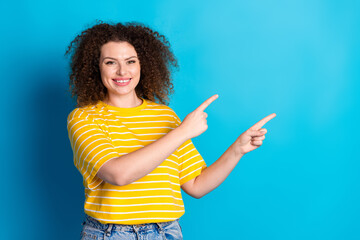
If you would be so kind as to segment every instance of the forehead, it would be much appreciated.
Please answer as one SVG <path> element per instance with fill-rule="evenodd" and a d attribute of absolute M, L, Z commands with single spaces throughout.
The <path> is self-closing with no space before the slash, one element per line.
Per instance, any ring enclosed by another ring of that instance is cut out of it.
<path fill-rule="evenodd" d="M 101 47 L 101 56 L 102 58 L 109 57 L 122 59 L 123 58 L 127 58 L 133 56 L 137 56 L 136 50 L 134 48 L 130 43 L 126 42 L 116 42 L 112 41 L 105 44 Z"/>

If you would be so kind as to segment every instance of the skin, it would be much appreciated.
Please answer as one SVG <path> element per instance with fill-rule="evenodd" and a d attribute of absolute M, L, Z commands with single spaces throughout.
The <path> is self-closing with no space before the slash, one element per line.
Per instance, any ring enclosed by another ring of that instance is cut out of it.
<path fill-rule="evenodd" d="M 218 98 L 217 94 L 208 99 L 192 112 L 186 116 L 180 126 L 174 129 L 156 141 L 140 149 L 123 156 L 113 159 L 105 163 L 98 171 L 97 176 L 103 180 L 111 184 L 121 186 L 129 184 L 150 173 L 187 140 L 200 135 L 207 130 L 208 127 L 206 119 L 208 115 L 205 111 L 210 104 Z M 136 95 L 135 88 L 140 78 L 140 64 L 138 60 L 134 62 L 129 62 L 130 59 L 137 59 L 137 55 L 135 50 L 129 43 L 123 42 L 109 42 L 101 47 L 100 68 L 102 79 L 109 92 L 107 100 L 108 104 L 119 107 L 134 107 L 141 104 L 141 100 Z M 224 153 L 220 158 L 207 168 L 197 177 L 187 182 L 181 186 L 186 193 L 196 198 L 200 198 L 213 190 L 222 183 L 234 168 L 239 161 L 245 154 L 258 148 L 262 145 L 267 130 L 261 127 L 277 115 L 274 113 L 264 118 L 240 135 L 236 140 Z M 131 83 L 125 87 L 121 87 L 114 84 L 113 79 L 118 77 L 128 77 L 132 78 Z M 106 62 L 109 57 L 117 61 L 116 64 L 111 63 L 110 68 Z"/>

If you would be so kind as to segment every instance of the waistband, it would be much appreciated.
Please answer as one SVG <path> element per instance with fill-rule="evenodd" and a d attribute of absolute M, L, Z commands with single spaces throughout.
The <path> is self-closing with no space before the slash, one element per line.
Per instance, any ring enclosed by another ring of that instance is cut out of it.
<path fill-rule="evenodd" d="M 148 230 L 157 228 L 161 230 L 167 226 L 170 225 L 178 220 L 166 222 L 153 223 L 137 224 L 132 225 L 118 224 L 103 224 L 98 221 L 90 216 L 85 214 L 85 220 L 84 224 L 97 229 L 105 231 L 112 231 L 133 232 L 146 231 Z"/>

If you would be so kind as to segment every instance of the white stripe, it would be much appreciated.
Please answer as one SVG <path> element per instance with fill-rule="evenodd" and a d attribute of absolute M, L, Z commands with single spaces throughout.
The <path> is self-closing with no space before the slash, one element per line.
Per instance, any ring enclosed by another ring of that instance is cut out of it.
<path fill-rule="evenodd" d="M 103 134 L 99 133 L 95 134 L 89 136 L 80 143 L 76 151 L 75 149 L 76 145 L 74 148 L 75 151 L 73 151 L 77 154 L 80 149 L 80 148 L 84 142 L 85 143 L 89 138 L 93 138 L 91 137 L 101 135 L 103 136 Z M 104 138 L 97 138 L 97 139 L 93 141 L 88 145 L 87 145 L 88 147 L 91 143 L 101 140 L 105 140 L 106 142 L 106 139 Z"/>
<path fill-rule="evenodd" d="M 74 146 L 76 146 L 76 144 L 79 138 L 83 135 L 89 132 L 90 131 L 97 131 L 95 129 L 92 129 L 88 130 L 79 135 L 75 142 L 74 141 Z M 78 130 L 80 129 L 80 128 L 75 131 L 76 132 Z M 73 138 L 75 135 L 75 134 L 74 132 Z M 85 127 L 87 126 L 82 126 Z"/>
<path fill-rule="evenodd" d="M 156 117 L 156 118 L 164 116 L 171 117 L 173 117 L 173 115 L 161 114 L 163 115 L 148 115 L 132 116 L 114 116 L 120 118 L 122 119 L 123 118 L 136 118 L 151 117 Z"/>
<path fill-rule="evenodd" d="M 152 173 L 145 176 L 160 176 L 158 175 L 163 176 L 169 176 L 175 178 L 177 178 L 178 180 L 179 176 L 171 175 L 173 174 L 163 173 Z"/>
<path fill-rule="evenodd" d="M 135 184 L 146 184 L 151 183 L 149 184 L 156 183 L 169 183 L 176 186 L 180 186 L 180 185 L 179 183 L 175 183 L 170 181 L 147 181 L 143 182 L 133 182 L 130 184 L 128 185 Z"/>
<path fill-rule="evenodd" d="M 85 208 L 86 211 L 99 213 L 114 214 L 130 214 L 147 213 L 162 213 L 166 212 L 170 213 L 174 212 L 174 213 L 178 212 L 182 212 L 185 210 L 171 210 L 173 211 L 165 210 L 151 210 L 143 211 L 127 212 L 113 212 L 99 211 L 87 209 Z"/>
<path fill-rule="evenodd" d="M 163 135 L 168 133 L 152 133 L 142 134 L 138 134 L 130 132 L 111 132 L 112 135 L 117 134 L 121 135 L 124 134 L 129 134 L 137 136 L 148 135 Z"/>
<path fill-rule="evenodd" d="M 131 124 L 146 123 L 166 123 L 164 122 L 171 123 L 176 123 L 173 121 L 169 121 L 163 120 L 165 121 L 147 121 L 133 122 L 121 122 L 124 124 Z"/>
<path fill-rule="evenodd" d="M 108 121 L 118 121 L 125 118 L 129 119 L 132 118 L 144 118 L 148 117 L 151 118 L 151 117 L 155 118 L 162 117 L 170 117 L 174 118 L 174 116 L 172 115 L 163 114 L 161 115 L 148 115 L 132 116 L 125 116 L 109 115 L 103 115 L 103 117 L 113 116 L 114 117 L 118 119 L 105 119 Z M 93 120 L 98 120 L 103 121 L 103 119 L 101 118 L 93 118 Z M 99 116 L 95 114 L 93 114 L 96 116 Z"/>
<path fill-rule="evenodd" d="M 99 116 L 99 115 L 104 118 L 106 117 L 110 117 L 114 115 L 112 114 L 101 114 L 101 115 L 96 112 L 95 113 L 95 109 L 93 114 L 90 115 L 95 116 Z M 100 111 L 106 113 L 108 112 L 105 111 Z"/>
<path fill-rule="evenodd" d="M 107 144 L 109 143 L 105 143 L 101 144 L 95 147 L 87 154 L 83 160 L 83 162 L 82 167 L 80 171 L 82 171 L 82 170 L 84 166 L 84 162 L 86 162 L 86 160 L 91 152 L 92 152 L 97 148 L 103 145 Z M 96 156 L 100 153 L 106 150 L 112 149 L 110 148 L 106 148 L 102 150 L 101 151 L 96 153 L 92 158 L 89 162 L 88 160 L 88 166 L 90 163 L 95 157 Z M 87 170 L 86 171 L 87 173 Z"/>
<path fill-rule="evenodd" d="M 181 158 L 187 154 L 191 152 L 196 150 L 194 147 L 193 149 L 180 156 L 179 158 Z"/>
<path fill-rule="evenodd" d="M 101 139 L 97 139 L 94 141 L 89 143 L 82 151 L 79 157 L 78 158 L 78 163 L 79 165 L 82 156 L 85 151 L 89 146 L 95 142 L 102 140 L 104 139 L 99 138 Z M 88 139 L 84 139 L 86 140 L 82 142 L 79 147 L 76 153 L 74 151 L 74 155 L 77 156 L 78 156 L 78 151 L 80 150 L 80 146 Z M 89 136 L 91 137 L 96 135 L 98 134 L 93 134 L 95 135 Z M 101 135 L 100 133 L 99 135 Z M 75 150 L 75 147 L 74 148 Z"/>
<path fill-rule="evenodd" d="M 71 140 L 73 141 L 74 136 L 76 132 L 82 128 L 86 127 L 88 125 L 85 125 L 81 126 L 72 133 L 71 136 L 72 139 Z M 84 121 L 86 120 L 82 120 L 78 122 L 77 123 L 76 121 L 71 128 L 72 130 L 72 128 L 73 127 L 79 123 L 83 122 Z M 70 129 L 69 133 L 71 133 L 71 131 Z"/>
<path fill-rule="evenodd" d="M 170 109 L 163 108 L 157 109 L 147 108 L 144 110 L 151 111 L 169 111 L 173 113 L 174 113 L 174 111 Z"/>
<path fill-rule="evenodd" d="M 174 113 L 174 111 L 170 109 L 162 108 L 156 108 L 158 109 L 150 108 L 146 108 L 142 110 L 145 111 L 171 111 L 169 112 Z M 117 110 L 109 109 L 107 110 L 110 112 L 118 113 L 118 112 Z M 155 107 L 157 107 L 156 105 Z"/>
<path fill-rule="evenodd" d="M 96 203 L 88 202 L 86 202 L 86 204 L 95 205 L 103 206 L 120 207 L 131 207 L 140 206 L 157 205 L 168 205 L 180 207 L 184 207 L 183 205 L 179 205 L 174 203 L 152 203 L 136 204 L 125 205 L 113 204 Z"/>
<path fill-rule="evenodd" d="M 129 134 L 137 136 L 152 135 L 164 135 L 168 133 L 151 133 L 143 134 L 139 134 L 128 132 L 111 132 L 112 135 L 117 134 L 121 135 L 124 134 Z"/>
<path fill-rule="evenodd" d="M 150 219 L 155 221 L 153 222 L 159 222 L 156 220 L 168 220 L 170 221 L 178 219 L 176 218 L 139 218 L 123 219 L 119 220 L 109 219 L 95 218 L 93 219 L 99 220 L 113 222 L 124 222 L 129 221 L 144 220 L 148 220 Z"/>
<path fill-rule="evenodd" d="M 85 112 L 83 111 L 82 111 L 79 116 L 80 119 L 81 115 Z"/>
<path fill-rule="evenodd" d="M 192 157 L 187 159 L 186 161 L 182 162 L 182 164 L 184 164 L 190 160 L 198 156 L 200 156 L 200 154 L 197 154 L 193 156 Z"/>
<path fill-rule="evenodd" d="M 74 119 L 74 115 L 81 109 L 77 108 L 76 107 L 75 111 L 72 112 L 71 117 L 69 114 L 68 119 L 68 123 Z"/>
<path fill-rule="evenodd" d="M 178 149 L 179 153 L 181 151 L 189 145 L 191 144 L 191 142 L 189 143 L 180 149 Z"/>
<path fill-rule="evenodd" d="M 133 133 L 126 131 L 128 132 L 110 132 L 110 134 L 120 134 L 118 135 L 127 134 L 131 134 Z"/>
<path fill-rule="evenodd" d="M 91 191 L 101 191 L 118 192 L 130 192 L 147 191 L 155 191 L 160 190 L 167 191 L 171 190 L 169 191 L 180 193 L 180 191 L 177 191 L 173 189 L 169 188 L 152 188 L 148 189 L 138 189 L 126 190 L 110 189 L 95 189 Z"/>
<path fill-rule="evenodd" d="M 98 182 L 97 185 L 93 186 L 93 189 L 95 189 L 104 181 L 102 179 L 98 178 L 94 178 L 93 181 L 88 185 L 92 185 L 96 183 L 94 182 Z"/>
<path fill-rule="evenodd" d="M 131 130 L 138 129 L 161 129 L 165 128 L 170 129 L 175 129 L 171 127 L 143 127 L 141 128 L 127 128 Z"/>
<path fill-rule="evenodd" d="M 143 134 L 139 134 L 131 133 L 134 135 L 138 136 L 153 135 L 165 135 L 168 133 L 153 133 Z"/>
<path fill-rule="evenodd" d="M 168 133 L 151 133 L 143 134 L 139 134 L 131 133 L 136 136 L 140 136 L 155 135 L 165 135 Z"/>
<path fill-rule="evenodd" d="M 94 121 L 104 121 L 104 119 L 100 118 L 93 118 Z M 117 122 L 120 120 L 116 119 L 106 119 L 106 121 L 117 121 Z"/>
<path fill-rule="evenodd" d="M 181 170 L 180 174 L 186 170 L 187 169 L 193 166 L 194 165 L 199 163 L 203 161 L 201 160 L 200 160 L 196 162 Z"/>
<path fill-rule="evenodd" d="M 89 198 L 94 198 L 111 199 L 117 199 L 122 200 L 131 199 L 135 199 L 152 198 L 169 198 L 178 200 L 182 200 L 181 198 L 177 198 L 171 195 L 152 196 L 148 196 L 132 197 L 113 197 L 97 196 L 92 196 L 88 195 Z"/>
<path fill-rule="evenodd" d="M 74 143 L 72 139 L 70 142 L 71 142 L 71 145 L 73 149 L 74 155 L 78 153 L 81 145 L 86 141 L 81 142 L 79 146 L 78 146 L 76 150 L 76 144 L 79 139 L 82 135 L 86 133 L 85 131 L 83 134 L 79 135 L 79 136 Z M 93 134 L 95 135 L 91 135 L 91 136 L 98 135 L 100 134 Z M 91 131 L 93 130 L 88 130 Z M 87 141 L 87 138 L 86 139 Z"/>
<path fill-rule="evenodd" d="M 180 178 L 180 180 L 181 180 L 191 174 L 199 170 L 200 168 L 201 170 L 201 167 L 191 172 Z"/>
<path fill-rule="evenodd" d="M 149 108 L 144 108 L 144 109 L 141 110 L 143 111 L 147 111 L 151 110 L 149 111 L 155 110 L 168 111 L 172 111 L 170 109 L 164 108 L 157 109 Z M 115 113 L 119 112 L 119 111 L 111 109 L 108 109 L 109 112 L 115 112 Z M 160 106 L 156 106 L 154 107 L 158 107 Z M 148 105 L 150 108 L 151 105 L 150 106 Z"/>
<path fill-rule="evenodd" d="M 176 162 L 169 159 L 164 160 L 170 162 L 171 162 L 177 165 L 178 167 L 179 165 L 180 164 Z M 172 155 L 173 155 L 173 154 L 172 153 Z M 176 157 L 176 156 L 175 155 L 175 157 Z"/>
<path fill-rule="evenodd" d="M 168 166 L 158 166 L 158 168 L 164 168 L 171 169 L 177 172 L 178 172 L 178 169 L 173 168 Z"/>
<path fill-rule="evenodd" d="M 138 141 L 140 141 L 140 140 L 135 138 L 131 138 L 129 139 L 112 139 L 112 141 L 135 141 L 133 140 Z"/>
<path fill-rule="evenodd" d="M 127 128 L 123 125 L 110 125 L 102 124 L 98 124 L 99 126 L 103 126 L 117 128 Z"/>
<path fill-rule="evenodd" d="M 78 120 L 80 121 L 76 121 L 69 130 L 69 132 L 71 132 L 73 127 L 79 123 L 86 121 L 89 121 L 87 120 Z M 95 124 L 88 124 L 86 125 L 83 126 L 93 125 L 97 125 Z M 72 119 L 70 122 L 74 120 L 76 119 Z"/>
<path fill-rule="evenodd" d="M 117 146 L 114 148 L 131 148 L 140 147 L 144 147 L 144 145 L 135 145 L 133 146 Z"/>
<path fill-rule="evenodd" d="M 84 152 L 89 146 L 95 142 L 102 140 L 106 140 L 107 139 L 99 138 L 90 143 L 84 148 L 79 157 L 80 160 L 81 158 L 81 157 Z M 90 136 L 81 143 L 78 149 L 76 155 L 80 149 L 80 147 L 88 138 L 98 135 L 103 135 L 101 134 L 95 134 L 91 136 Z"/>
<path fill-rule="evenodd" d="M 134 141 L 147 142 L 151 142 L 156 141 L 156 139 L 154 140 L 143 140 L 132 138 L 134 139 L 112 139 L 113 143 L 115 141 L 133 141 L 136 140 Z"/>
<path fill-rule="evenodd" d="M 104 149 L 102 150 L 99 152 L 98 152 L 88 161 L 87 162 L 88 166 L 87 164 L 87 169 L 85 171 L 84 176 L 86 172 L 87 172 L 88 168 L 88 167 L 91 162 L 97 155 L 106 150 L 108 149 Z M 86 160 L 90 153 L 96 149 L 96 147 L 90 151 L 85 157 L 82 162 L 82 166 L 80 170 L 81 173 L 83 168 L 84 168 L 84 164 L 86 161 Z M 101 159 L 106 156 L 106 155 L 101 158 L 99 159 Z M 86 179 L 87 181 L 87 178 Z"/>

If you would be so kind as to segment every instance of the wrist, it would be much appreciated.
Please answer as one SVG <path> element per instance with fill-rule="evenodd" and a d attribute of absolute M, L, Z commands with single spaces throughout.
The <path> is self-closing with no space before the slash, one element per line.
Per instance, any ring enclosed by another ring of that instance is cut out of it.
<path fill-rule="evenodd" d="M 181 125 L 171 131 L 174 135 L 176 135 L 178 139 L 179 139 L 183 142 L 184 142 L 190 139 L 190 137 L 189 137 L 181 126 Z"/>
<path fill-rule="evenodd" d="M 242 151 L 241 146 L 240 148 L 239 144 L 236 143 L 238 142 L 235 142 L 231 145 L 232 149 L 232 150 L 236 158 L 239 159 L 243 157 L 246 153 Z"/>

